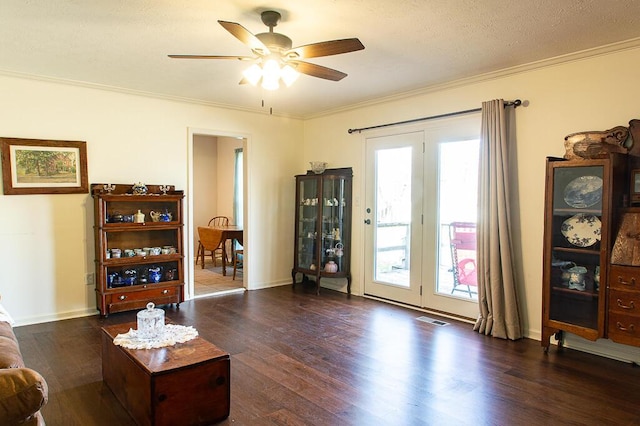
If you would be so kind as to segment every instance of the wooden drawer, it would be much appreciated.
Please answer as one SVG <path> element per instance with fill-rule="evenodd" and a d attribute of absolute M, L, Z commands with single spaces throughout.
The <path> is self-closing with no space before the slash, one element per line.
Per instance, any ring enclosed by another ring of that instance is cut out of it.
<path fill-rule="evenodd" d="M 626 291 L 614 289 L 609 289 L 609 304 L 608 308 L 610 313 L 616 313 L 624 315 L 636 315 L 640 316 L 640 292 L 636 291 Z"/>
<path fill-rule="evenodd" d="M 640 316 L 636 316 L 627 314 L 610 313 L 608 323 L 608 337 L 615 342 L 629 345 L 640 346 Z"/>
<path fill-rule="evenodd" d="M 616 289 L 630 291 L 640 291 L 640 268 L 638 267 L 614 265 L 611 265 L 609 275 L 609 279 L 608 281 L 610 289 Z"/>
<path fill-rule="evenodd" d="M 129 310 L 145 308 L 148 302 L 152 302 L 157 305 L 161 305 L 182 302 L 181 286 L 174 286 L 172 287 L 163 287 L 151 288 L 144 290 L 130 291 L 118 291 L 105 295 L 105 302 L 108 309 L 108 313 L 119 312 Z"/>

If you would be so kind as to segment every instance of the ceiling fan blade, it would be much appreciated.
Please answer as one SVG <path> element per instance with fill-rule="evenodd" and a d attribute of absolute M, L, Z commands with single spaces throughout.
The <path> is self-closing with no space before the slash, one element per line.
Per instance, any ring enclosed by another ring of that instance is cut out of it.
<path fill-rule="evenodd" d="M 301 46 L 293 48 L 284 53 L 284 56 L 294 59 L 299 58 L 303 59 L 308 58 L 320 57 L 347 53 L 364 49 L 364 46 L 358 38 L 352 38 L 348 39 L 344 39 L 320 42 Z"/>
<path fill-rule="evenodd" d="M 270 51 L 257 37 L 240 24 L 232 22 L 224 21 L 219 20 L 218 23 L 222 26 L 235 37 L 250 48 L 252 50 L 261 55 L 269 55 Z"/>
<path fill-rule="evenodd" d="M 230 56 L 208 55 L 167 55 L 171 58 L 186 59 L 232 59 L 244 61 L 252 60 L 257 58 L 246 56 Z"/>
<path fill-rule="evenodd" d="M 347 76 L 347 74 L 333 69 L 318 65 L 306 62 L 300 61 L 288 61 L 287 63 L 294 65 L 296 71 L 315 77 L 334 81 L 338 81 L 342 79 Z"/>

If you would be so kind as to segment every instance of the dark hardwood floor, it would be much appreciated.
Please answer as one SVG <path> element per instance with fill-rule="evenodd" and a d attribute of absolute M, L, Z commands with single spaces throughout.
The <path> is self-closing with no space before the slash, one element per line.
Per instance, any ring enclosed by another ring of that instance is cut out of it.
<path fill-rule="evenodd" d="M 194 326 L 203 337 L 231 354 L 231 415 L 221 425 L 635 425 L 640 424 L 640 369 L 628 364 L 567 349 L 559 353 L 554 346 L 546 355 L 537 340 L 504 341 L 475 333 L 468 324 L 442 319 L 451 325 L 439 326 L 416 320 L 422 313 L 375 301 L 325 290 L 318 296 L 310 289 L 288 286 L 190 301 L 182 304 L 179 310 L 167 306 L 165 315 L 176 323 Z M 136 312 L 111 314 L 106 320 L 96 316 L 15 328 L 26 363 L 43 374 L 49 384 L 49 402 L 42 411 L 48 425 L 133 425 L 132 421 L 102 381 L 101 366 L 100 329 L 103 325 L 135 321 Z"/>

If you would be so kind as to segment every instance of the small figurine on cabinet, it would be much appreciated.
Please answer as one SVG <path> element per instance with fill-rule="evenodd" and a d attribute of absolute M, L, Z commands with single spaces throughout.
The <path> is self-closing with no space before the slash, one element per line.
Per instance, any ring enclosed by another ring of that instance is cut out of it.
<path fill-rule="evenodd" d="M 171 186 L 169 185 L 160 185 L 159 188 L 162 193 L 162 195 L 166 195 L 166 194 L 171 188 Z"/>
<path fill-rule="evenodd" d="M 135 195 L 146 195 L 148 191 L 148 189 L 144 183 L 140 182 L 134 184 L 132 188 L 134 196 Z"/>

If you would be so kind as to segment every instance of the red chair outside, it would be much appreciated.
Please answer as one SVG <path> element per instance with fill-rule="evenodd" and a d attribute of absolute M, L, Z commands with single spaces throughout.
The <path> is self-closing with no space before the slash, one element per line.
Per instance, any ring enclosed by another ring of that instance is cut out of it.
<path fill-rule="evenodd" d="M 453 287 L 451 294 L 455 291 L 463 291 L 468 293 L 471 298 L 473 294 L 477 294 L 476 245 L 476 224 L 469 222 L 452 222 L 449 226 L 450 242 L 452 262 L 453 282 Z M 457 288 L 463 286 L 467 288 Z M 476 290 L 472 291 L 473 286 Z"/>

